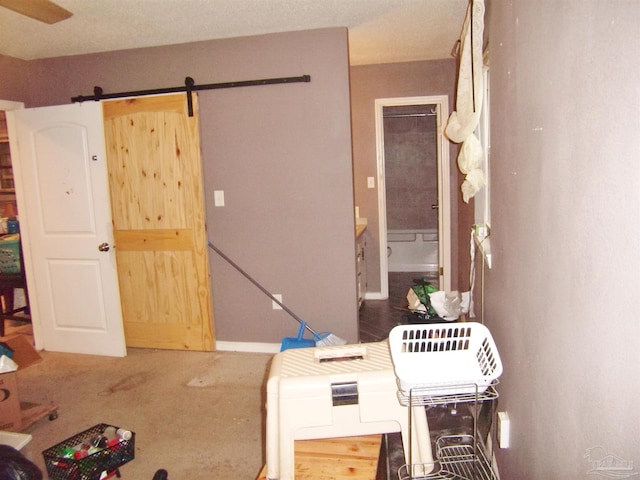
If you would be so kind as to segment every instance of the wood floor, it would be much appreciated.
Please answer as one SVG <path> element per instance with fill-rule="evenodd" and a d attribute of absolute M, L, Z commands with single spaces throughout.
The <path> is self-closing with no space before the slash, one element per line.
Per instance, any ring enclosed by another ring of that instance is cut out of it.
<path fill-rule="evenodd" d="M 436 272 L 389 272 L 389 296 L 387 300 L 365 300 L 359 312 L 359 323 L 360 341 L 364 343 L 384 340 L 388 335 L 389 331 L 396 325 L 408 323 L 408 315 L 406 295 L 411 287 L 423 279 L 436 286 L 438 285 L 438 278 Z"/>

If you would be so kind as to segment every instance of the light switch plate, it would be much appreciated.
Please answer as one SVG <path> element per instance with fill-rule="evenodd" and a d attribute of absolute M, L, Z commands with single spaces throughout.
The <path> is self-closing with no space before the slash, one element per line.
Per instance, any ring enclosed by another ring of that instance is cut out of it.
<path fill-rule="evenodd" d="M 374 177 L 367 177 L 367 185 L 369 189 L 375 188 L 375 181 Z"/>
<path fill-rule="evenodd" d="M 272 302 L 272 309 L 277 310 L 282 310 L 282 308 L 277 302 L 273 301 Z M 282 294 L 273 294 L 273 297 L 277 299 L 281 304 L 282 302 Z"/>
<path fill-rule="evenodd" d="M 214 193 L 214 205 L 217 207 L 221 207 L 225 205 L 224 195 L 224 191 L 220 190 L 215 190 Z"/>

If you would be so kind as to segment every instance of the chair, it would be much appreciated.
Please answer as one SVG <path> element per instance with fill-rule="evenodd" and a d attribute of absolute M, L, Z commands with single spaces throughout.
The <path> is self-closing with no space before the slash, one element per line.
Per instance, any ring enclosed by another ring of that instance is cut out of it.
<path fill-rule="evenodd" d="M 21 242 L 19 241 L 20 273 L 0 273 L 0 337 L 5 335 L 5 320 L 12 320 L 24 323 L 31 323 L 29 296 L 27 288 L 22 248 Z M 15 289 L 23 289 L 25 296 L 25 305 L 16 309 L 14 306 L 14 293 Z"/>

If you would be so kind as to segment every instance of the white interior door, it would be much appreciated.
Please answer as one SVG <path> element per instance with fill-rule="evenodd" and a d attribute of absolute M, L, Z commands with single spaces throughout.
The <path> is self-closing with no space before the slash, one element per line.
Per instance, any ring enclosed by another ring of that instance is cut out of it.
<path fill-rule="evenodd" d="M 37 346 L 50 351 L 116 356 L 125 356 L 126 352 L 113 241 L 101 104 L 97 102 L 19 110 L 7 113 L 26 272 Z"/>

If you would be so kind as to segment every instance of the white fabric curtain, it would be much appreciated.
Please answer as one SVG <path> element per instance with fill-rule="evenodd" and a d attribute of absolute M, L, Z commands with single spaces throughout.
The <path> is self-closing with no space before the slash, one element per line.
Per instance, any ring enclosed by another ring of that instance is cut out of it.
<path fill-rule="evenodd" d="M 444 132 L 452 142 L 462 144 L 457 161 L 459 170 L 466 176 L 461 188 L 463 199 L 466 203 L 486 184 L 482 168 L 483 152 L 480 142 L 474 133 L 477 127 L 483 100 L 483 35 L 485 6 L 483 0 L 471 0 L 464 22 L 460 40 L 459 59 L 459 71 L 456 102 L 456 110 L 451 114 Z"/>

